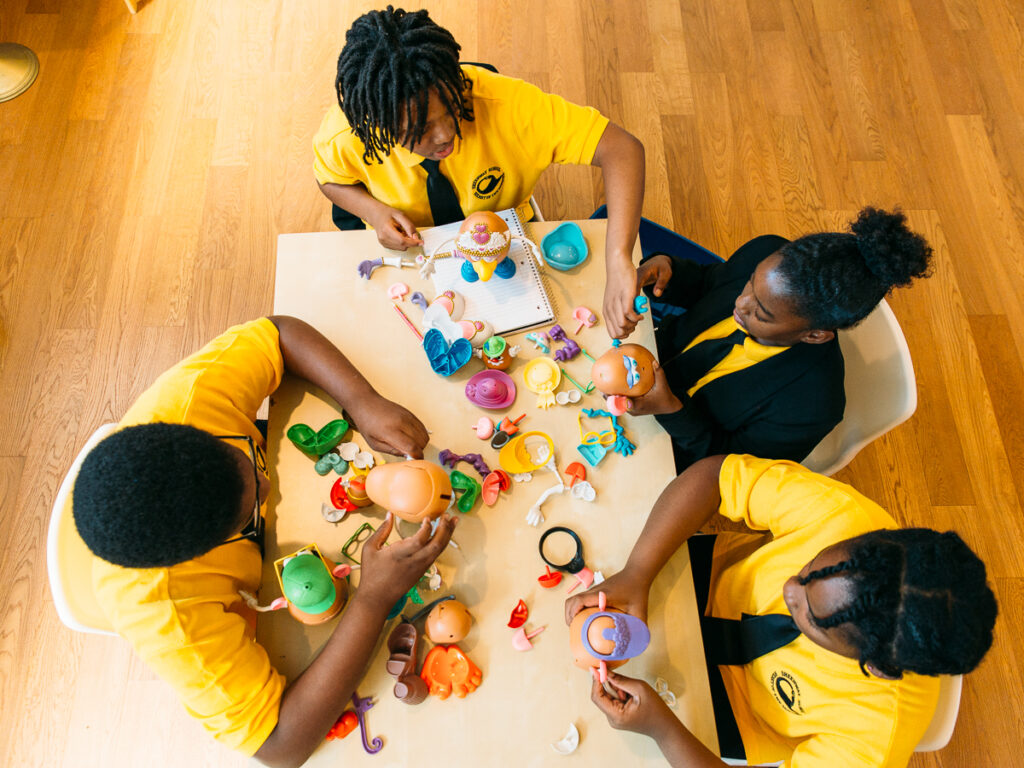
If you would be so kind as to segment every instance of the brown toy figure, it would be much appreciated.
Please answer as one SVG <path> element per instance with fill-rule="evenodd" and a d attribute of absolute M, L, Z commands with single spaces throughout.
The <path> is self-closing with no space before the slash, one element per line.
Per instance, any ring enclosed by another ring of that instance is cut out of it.
<path fill-rule="evenodd" d="M 609 397 L 607 401 L 609 411 L 617 416 L 626 412 L 631 405 L 630 397 L 643 397 L 654 385 L 656 364 L 653 354 L 643 346 L 636 344 L 623 344 L 608 350 L 592 364 L 591 378 L 597 389 Z"/>
<path fill-rule="evenodd" d="M 397 625 L 388 638 L 389 659 L 386 663 L 386 670 L 397 679 L 393 691 L 394 695 L 403 702 L 412 705 L 420 703 L 428 696 L 428 684 L 417 675 L 418 647 L 419 634 L 414 624 L 404 619 Z"/>
<path fill-rule="evenodd" d="M 489 369 L 500 370 L 504 371 L 510 367 L 512 362 L 512 355 L 506 340 L 500 336 L 492 336 L 484 342 L 482 349 L 482 356 L 485 367 Z"/>

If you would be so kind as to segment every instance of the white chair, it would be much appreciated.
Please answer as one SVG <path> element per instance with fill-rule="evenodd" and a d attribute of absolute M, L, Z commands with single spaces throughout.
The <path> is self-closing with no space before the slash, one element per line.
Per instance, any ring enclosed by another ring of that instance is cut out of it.
<path fill-rule="evenodd" d="M 60 487 L 52 510 L 47 539 L 47 567 L 50 588 L 58 615 L 62 622 L 72 630 L 105 635 L 115 635 L 106 617 L 99 606 L 92 588 L 91 569 L 93 556 L 77 532 L 68 502 L 76 476 L 86 455 L 103 439 L 114 431 L 118 425 L 111 423 L 102 425 L 92 434 L 75 459 Z"/>
<path fill-rule="evenodd" d="M 917 404 L 916 381 L 909 349 L 901 329 L 890 307 L 883 299 L 878 306 L 862 323 L 850 330 L 840 332 L 839 339 L 845 362 L 846 409 L 843 419 L 814 449 L 802 463 L 813 471 L 829 476 L 846 466 L 864 446 L 905 421 L 915 412 Z"/>
<path fill-rule="evenodd" d="M 962 690 L 963 675 L 950 676 L 943 674 L 940 678 L 940 689 L 937 707 L 929 726 L 915 750 L 917 752 L 928 752 L 937 751 L 945 747 L 950 740 L 957 720 Z"/>

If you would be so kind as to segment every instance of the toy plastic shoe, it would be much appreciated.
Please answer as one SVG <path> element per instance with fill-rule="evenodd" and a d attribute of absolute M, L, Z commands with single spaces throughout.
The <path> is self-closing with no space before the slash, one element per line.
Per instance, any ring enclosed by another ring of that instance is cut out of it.
<path fill-rule="evenodd" d="M 287 430 L 286 435 L 291 442 L 301 451 L 314 460 L 318 459 L 341 443 L 350 426 L 345 419 L 337 419 L 329 422 L 317 432 L 304 423 L 296 423 Z"/>
<path fill-rule="evenodd" d="M 401 621 L 390 634 L 387 643 L 390 656 L 385 666 L 388 673 L 397 678 L 410 674 L 414 674 L 417 662 L 417 649 L 419 634 L 415 626 L 411 622 Z"/>
<path fill-rule="evenodd" d="M 448 646 L 436 646 L 427 654 L 420 676 L 426 683 L 430 693 L 444 700 L 452 694 L 461 699 L 476 689 L 482 681 L 482 671 L 455 645 Z"/>

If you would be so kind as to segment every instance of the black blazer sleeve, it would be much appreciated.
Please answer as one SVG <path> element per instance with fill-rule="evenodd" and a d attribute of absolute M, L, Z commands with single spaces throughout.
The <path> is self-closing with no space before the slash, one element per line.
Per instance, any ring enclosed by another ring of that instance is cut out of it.
<path fill-rule="evenodd" d="M 679 470 L 707 456 L 728 453 L 744 453 L 766 458 L 802 461 L 814 448 L 841 420 L 845 402 L 840 375 L 838 391 L 822 392 L 820 402 L 808 407 L 807 390 L 800 386 L 783 388 L 763 407 L 733 430 L 718 423 L 696 399 L 683 395 L 684 408 L 672 414 L 657 415 L 656 419 L 673 439 Z"/>

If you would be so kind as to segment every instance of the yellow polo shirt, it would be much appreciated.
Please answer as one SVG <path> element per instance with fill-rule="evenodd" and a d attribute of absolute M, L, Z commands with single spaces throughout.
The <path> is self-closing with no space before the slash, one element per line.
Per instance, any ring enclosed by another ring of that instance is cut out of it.
<path fill-rule="evenodd" d="M 462 67 L 472 83 L 471 98 L 474 121 L 461 121 L 462 138 L 456 138 L 454 152 L 439 163 L 441 171 L 452 183 L 464 215 L 478 211 L 518 208 L 521 216 L 528 210 L 528 201 L 542 172 L 552 163 L 589 165 L 609 120 L 592 107 L 580 107 L 524 81 L 499 75 L 471 65 Z M 327 112 L 313 141 L 315 177 L 320 184 L 364 184 L 372 197 L 407 214 L 417 227 L 433 225 L 426 190 L 426 172 L 420 165 L 423 158 L 396 144 L 381 163 L 363 161 L 364 144 L 353 134 L 340 107 L 335 105 Z"/>
<path fill-rule="evenodd" d="M 793 768 L 878 768 L 904 766 L 927 728 L 938 702 L 939 678 L 908 673 L 894 682 L 862 674 L 858 662 L 826 650 L 801 635 L 794 642 L 742 666 L 721 666 L 723 680 L 750 765 L 782 761 Z M 771 540 L 753 549 L 751 534 L 719 534 L 715 544 L 708 615 L 738 619 L 743 611 L 749 614 L 788 613 L 782 594 L 783 584 L 827 546 L 873 530 L 898 527 L 883 509 L 847 485 L 814 473 L 795 463 L 760 459 L 745 455 L 731 455 L 725 460 L 720 475 L 721 515 L 757 530 L 770 531 Z"/>
<path fill-rule="evenodd" d="M 742 344 L 735 345 L 725 357 L 693 385 L 686 393 L 691 397 L 703 386 L 719 378 L 745 369 L 789 349 L 787 346 L 764 346 L 746 334 Z M 741 328 L 732 315 L 712 326 L 694 338 L 683 350 L 683 353 L 705 340 L 725 338 Z"/>
<path fill-rule="evenodd" d="M 116 632 L 128 640 L 148 666 L 175 689 L 185 707 L 217 740 L 251 757 L 275 728 L 285 680 L 271 665 L 266 651 L 255 640 L 255 614 L 243 603 L 238 590 L 257 592 L 262 577 L 261 557 L 257 545 L 246 540 L 220 546 L 196 559 L 167 568 L 123 568 L 94 557 L 93 584 L 99 602 Z M 195 354 L 163 373 L 127 412 L 118 427 L 157 422 L 187 424 L 217 435 L 249 435 L 260 445 L 264 441 L 254 423 L 259 405 L 280 383 L 284 368 L 276 327 L 266 318 L 231 328 Z"/>

